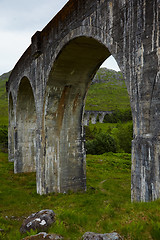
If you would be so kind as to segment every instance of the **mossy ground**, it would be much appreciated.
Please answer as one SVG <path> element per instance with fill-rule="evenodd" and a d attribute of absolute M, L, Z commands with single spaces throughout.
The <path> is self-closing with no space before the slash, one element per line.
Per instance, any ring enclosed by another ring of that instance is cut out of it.
<path fill-rule="evenodd" d="M 5 230 L 0 236 L 0 239 L 11 240 L 18 240 L 25 237 L 20 235 L 19 230 L 22 223 L 23 219 L 32 213 L 44 209 L 52 209 L 56 214 L 56 221 L 47 232 L 61 234 L 66 239 L 80 239 L 86 231 L 102 232 L 101 233 L 116 231 L 126 239 L 139 240 L 160 239 L 160 200 L 149 203 L 131 203 L 130 198 L 131 172 L 130 174 L 131 165 L 130 154 L 121 153 L 117 154 L 109 153 L 95 156 L 91 155 L 87 155 L 87 191 L 75 193 L 71 192 L 67 194 L 50 194 L 46 196 L 40 196 L 36 194 L 36 178 L 35 173 L 21 174 L 13 174 L 13 163 L 9 163 L 7 159 L 7 154 L 0 153 L 0 177 L 1 181 L 0 188 L 0 228 Z"/>

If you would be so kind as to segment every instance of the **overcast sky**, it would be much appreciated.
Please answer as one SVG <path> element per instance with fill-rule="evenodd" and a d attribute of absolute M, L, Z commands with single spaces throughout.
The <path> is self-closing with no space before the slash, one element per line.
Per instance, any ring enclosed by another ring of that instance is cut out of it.
<path fill-rule="evenodd" d="M 11 70 L 14 66 L 18 60 L 30 44 L 32 35 L 37 31 L 41 31 L 45 26 L 55 15 L 62 7 L 66 4 L 67 0 L 8 0 L 0 0 L 0 75 Z M 111 57 L 104 62 L 103 66 L 116 70 L 119 70 L 117 65 L 114 59 Z"/>

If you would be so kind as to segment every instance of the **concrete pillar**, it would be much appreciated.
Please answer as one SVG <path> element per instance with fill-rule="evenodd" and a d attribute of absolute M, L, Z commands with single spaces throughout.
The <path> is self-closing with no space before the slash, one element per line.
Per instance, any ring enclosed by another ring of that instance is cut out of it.
<path fill-rule="evenodd" d="M 132 180 L 131 191 L 132 201 L 141 201 L 146 202 L 155 200 L 159 198 L 160 196 L 160 139 L 147 135 L 148 136 L 139 137 L 134 139 L 132 143 Z"/>
<path fill-rule="evenodd" d="M 103 112 L 100 112 L 99 117 L 99 122 L 102 123 L 103 123 L 104 119 L 104 118 L 107 113 Z"/>
<path fill-rule="evenodd" d="M 84 88 L 77 88 L 77 86 L 61 86 L 53 87 L 50 85 L 47 89 L 46 97 L 44 105 L 44 115 L 42 135 L 43 159 L 41 163 L 40 174 L 38 173 L 40 175 L 37 188 L 39 194 L 44 194 L 54 192 L 60 192 L 64 193 L 70 190 L 74 191 L 81 190 L 85 190 L 86 186 L 85 154 L 84 143 L 84 138 L 82 117 L 83 109 L 83 92 Z"/>
<path fill-rule="evenodd" d="M 98 113 L 92 113 L 90 116 L 91 120 L 91 124 L 96 124 L 97 120 Z"/>
<path fill-rule="evenodd" d="M 131 102 L 133 118 L 134 138 L 132 144 L 132 172 L 131 191 L 131 195 L 132 201 L 144 201 L 144 202 L 156 200 L 156 199 L 160 198 L 160 129 L 159 125 L 160 121 L 160 62 L 159 48 L 155 49 L 150 48 L 152 45 L 146 45 L 141 53 L 141 59 L 143 59 L 139 68 L 136 75 L 137 87 L 136 92 L 134 85 L 134 79 L 133 78 L 132 92 L 134 93 L 134 97 L 131 93 Z M 149 63 L 149 59 L 150 57 L 150 65 Z"/>
<path fill-rule="evenodd" d="M 84 121 L 84 126 L 88 126 L 89 125 L 90 113 L 89 112 L 85 112 L 84 114 L 83 123 Z"/>

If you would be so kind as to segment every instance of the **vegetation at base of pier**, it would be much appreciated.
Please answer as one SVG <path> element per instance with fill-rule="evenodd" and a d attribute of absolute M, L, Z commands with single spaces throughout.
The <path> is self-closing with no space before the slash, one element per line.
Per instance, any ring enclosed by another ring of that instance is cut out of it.
<path fill-rule="evenodd" d="M 71 192 L 67 194 L 50 194 L 46 196 L 41 196 L 36 194 L 36 178 L 34 173 L 13 174 L 13 163 L 8 162 L 6 153 L 0 153 L 0 177 L 1 181 L 0 188 L 0 228 L 5 231 L 0 232 L 0 239 L 11 240 L 19 240 L 27 235 L 20 235 L 19 230 L 24 218 L 35 212 L 44 209 L 52 209 L 56 214 L 56 221 L 47 232 L 52 233 L 56 233 L 62 235 L 65 240 L 80 240 L 83 234 L 87 231 L 91 231 L 101 233 L 116 231 L 125 238 L 124 240 L 160 240 L 160 200 L 148 203 L 131 203 L 130 196 L 130 180 L 131 158 L 130 154 L 124 153 L 106 153 L 102 155 L 87 155 L 87 191 L 75 193 Z"/>

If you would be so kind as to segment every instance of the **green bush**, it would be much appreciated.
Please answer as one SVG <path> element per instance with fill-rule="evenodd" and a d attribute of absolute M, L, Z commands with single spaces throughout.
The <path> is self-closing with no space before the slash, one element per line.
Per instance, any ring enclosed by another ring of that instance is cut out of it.
<path fill-rule="evenodd" d="M 91 130 L 92 129 L 88 126 L 83 127 L 85 128 L 85 139 L 88 140 L 93 140 L 94 139 L 96 135 L 100 134 L 102 130 L 97 128 L 96 126 Z"/>
<path fill-rule="evenodd" d="M 121 123 L 117 124 L 117 131 L 115 131 L 114 138 L 115 139 L 117 140 L 117 145 L 119 145 L 120 150 L 121 150 L 127 153 L 131 153 L 131 144 L 133 136 L 133 124 L 132 122 L 128 122 L 124 124 Z"/>
<path fill-rule="evenodd" d="M 131 143 L 133 136 L 133 125 L 132 121 L 123 123 L 120 122 L 116 124 L 109 123 L 103 124 L 96 124 L 93 128 L 93 125 L 92 125 L 85 127 L 86 139 L 86 144 L 87 154 L 101 154 L 105 152 L 111 152 L 109 151 L 116 152 L 122 152 L 131 153 Z"/>
<path fill-rule="evenodd" d="M 8 130 L 7 126 L 3 125 L 5 126 L 0 126 L 0 149 L 3 150 L 7 149 L 8 145 Z"/>
<path fill-rule="evenodd" d="M 132 116 L 131 109 L 128 109 L 124 110 L 117 110 L 115 111 L 111 114 L 109 114 L 105 115 L 104 119 L 104 123 L 112 123 L 125 122 L 130 121 L 132 120 Z"/>
<path fill-rule="evenodd" d="M 116 152 L 116 144 L 114 139 L 111 135 L 103 133 L 99 133 L 101 134 L 96 135 L 95 139 L 91 140 L 86 142 L 86 148 L 87 154 L 91 154 L 96 155 L 102 154 L 106 152 Z"/>

